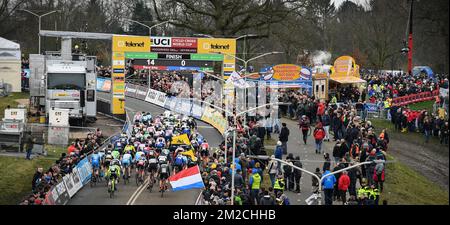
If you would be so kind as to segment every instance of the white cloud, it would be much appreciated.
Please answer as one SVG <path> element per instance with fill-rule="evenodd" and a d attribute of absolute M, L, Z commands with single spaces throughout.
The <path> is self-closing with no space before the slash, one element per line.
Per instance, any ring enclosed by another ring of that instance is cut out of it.
<path fill-rule="evenodd" d="M 350 1 L 354 3 L 363 7 L 364 7 L 365 10 L 369 10 L 370 8 L 370 4 L 371 0 L 331 0 L 331 4 L 335 4 L 334 5 L 338 10 L 342 4 L 346 1 Z"/>

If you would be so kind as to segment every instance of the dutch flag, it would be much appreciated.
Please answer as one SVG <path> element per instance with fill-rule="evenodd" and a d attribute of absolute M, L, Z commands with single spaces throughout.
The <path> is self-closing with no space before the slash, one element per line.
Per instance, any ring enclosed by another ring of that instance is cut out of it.
<path fill-rule="evenodd" d="M 173 191 L 178 191 L 192 189 L 200 189 L 205 187 L 202 178 L 200 174 L 200 171 L 198 166 L 194 166 L 196 167 L 191 167 L 187 169 L 183 170 L 176 174 L 168 178 L 171 185 Z"/>

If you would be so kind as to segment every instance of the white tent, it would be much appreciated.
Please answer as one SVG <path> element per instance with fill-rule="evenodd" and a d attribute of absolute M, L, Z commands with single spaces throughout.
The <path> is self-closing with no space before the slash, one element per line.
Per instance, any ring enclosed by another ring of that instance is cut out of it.
<path fill-rule="evenodd" d="M 21 92 L 21 56 L 20 45 L 16 43 L 0 37 L 0 89 L 5 89 L 9 92 Z"/>

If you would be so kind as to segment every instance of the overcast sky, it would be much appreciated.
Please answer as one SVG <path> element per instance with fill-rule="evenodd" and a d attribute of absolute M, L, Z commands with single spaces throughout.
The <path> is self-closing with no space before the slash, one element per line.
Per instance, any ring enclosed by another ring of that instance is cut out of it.
<path fill-rule="evenodd" d="M 362 6 L 366 9 L 369 9 L 370 5 L 370 0 L 349 0 L 350 1 Z M 342 4 L 343 3 L 348 0 L 346 0 L 331 0 L 331 3 L 335 5 L 336 8 L 339 8 Z"/>

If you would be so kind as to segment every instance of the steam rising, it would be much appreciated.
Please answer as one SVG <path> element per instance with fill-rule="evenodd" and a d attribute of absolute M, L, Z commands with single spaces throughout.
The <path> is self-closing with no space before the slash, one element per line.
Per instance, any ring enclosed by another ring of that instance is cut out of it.
<path fill-rule="evenodd" d="M 323 51 L 319 50 L 314 52 L 310 55 L 310 62 L 314 65 L 320 65 L 329 64 L 329 63 L 331 59 L 331 53 L 327 52 L 328 51 Z"/>

